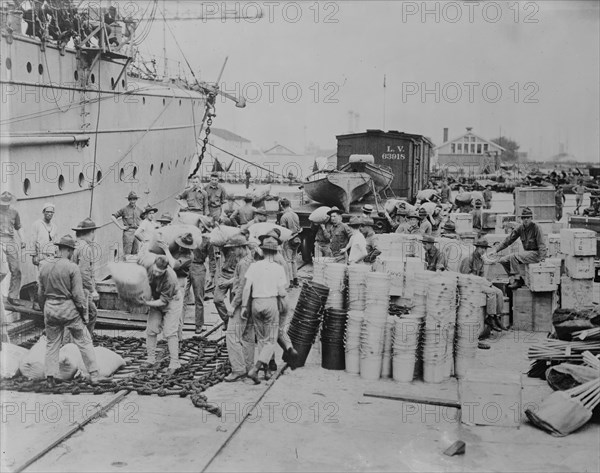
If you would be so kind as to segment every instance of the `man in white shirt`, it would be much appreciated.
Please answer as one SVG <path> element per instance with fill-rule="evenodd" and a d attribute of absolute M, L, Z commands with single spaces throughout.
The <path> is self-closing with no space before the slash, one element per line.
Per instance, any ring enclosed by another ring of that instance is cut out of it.
<path fill-rule="evenodd" d="M 56 248 L 55 244 L 57 237 L 57 228 L 54 222 L 52 222 L 55 212 L 55 206 L 51 203 L 45 203 L 42 208 L 43 218 L 35 221 L 32 227 L 32 241 L 34 252 L 32 257 L 34 266 L 39 266 L 44 261 L 56 255 Z"/>
<path fill-rule="evenodd" d="M 281 307 L 287 305 L 286 296 L 286 284 L 287 280 L 284 268 L 273 260 L 278 251 L 278 245 L 273 242 L 264 242 L 260 247 L 264 256 L 263 260 L 251 264 L 246 273 L 246 281 L 242 296 L 242 317 L 247 318 L 251 309 L 251 315 L 256 334 L 259 354 L 255 365 L 248 373 L 248 377 L 253 380 L 255 384 L 259 384 L 258 373 L 260 369 L 264 369 L 267 376 L 268 365 L 274 353 L 279 329 L 279 318 Z"/>
<path fill-rule="evenodd" d="M 366 240 L 363 234 L 358 230 L 363 223 L 363 219 L 360 217 L 352 217 L 349 223 L 349 225 L 352 231 L 352 235 L 347 246 L 340 251 L 347 253 L 347 261 L 349 264 L 360 263 L 367 255 Z"/>

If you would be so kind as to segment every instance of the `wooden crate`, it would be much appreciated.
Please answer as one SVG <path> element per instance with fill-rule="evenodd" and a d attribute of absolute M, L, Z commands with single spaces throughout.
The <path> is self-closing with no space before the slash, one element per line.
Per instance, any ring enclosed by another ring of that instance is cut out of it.
<path fill-rule="evenodd" d="M 505 233 L 510 233 L 508 232 L 507 231 L 507 226 L 510 225 L 515 225 L 516 223 L 516 215 L 506 214 L 502 214 L 504 215 L 498 215 L 497 218 L 497 230 L 500 230 Z"/>
<path fill-rule="evenodd" d="M 515 210 L 517 215 L 520 215 L 523 208 L 527 207 L 531 209 L 533 213 L 533 219 L 537 222 L 554 222 L 556 219 L 555 196 L 555 190 L 553 186 L 540 188 L 524 188 L 520 187 L 515 189 Z"/>
<path fill-rule="evenodd" d="M 565 258 L 565 265 L 566 275 L 574 279 L 587 279 L 594 278 L 595 274 L 594 256 L 575 256 L 567 255 Z"/>
<path fill-rule="evenodd" d="M 552 316 L 554 312 L 558 307 L 558 291 L 552 291 L 550 292 L 542 292 L 534 293 L 533 298 L 532 314 L 533 322 L 533 331 L 540 332 L 549 332 L 552 328 Z"/>
<path fill-rule="evenodd" d="M 527 267 L 525 274 L 525 282 L 531 292 L 539 292 L 554 291 L 558 289 L 559 279 L 556 279 L 556 270 L 555 265 L 543 262 L 542 263 L 530 264 Z"/>
<path fill-rule="evenodd" d="M 561 308 L 572 309 L 579 309 L 592 306 L 593 302 L 593 279 L 574 279 L 564 275 L 561 279 Z"/>
<path fill-rule="evenodd" d="M 468 233 L 473 232 L 473 216 L 469 213 L 451 213 L 449 216 L 451 220 L 455 223 L 456 229 L 456 233 L 460 234 L 463 233 Z"/>
<path fill-rule="evenodd" d="M 507 214 L 496 211 L 490 210 L 482 210 L 482 229 L 495 229 L 498 225 L 500 216 L 506 215 Z"/>
<path fill-rule="evenodd" d="M 564 260 L 560 257 L 555 257 L 551 258 L 547 258 L 545 259 L 545 263 L 552 265 L 555 269 L 555 280 L 557 284 L 560 284 L 560 279 L 563 274 L 563 266 Z"/>
<path fill-rule="evenodd" d="M 547 257 L 555 257 L 561 254 L 561 238 L 560 233 L 551 233 L 546 235 L 547 249 Z"/>
<path fill-rule="evenodd" d="M 502 266 L 498 263 L 484 263 L 484 277 L 491 282 L 507 280 L 508 276 L 506 272 Z"/>
<path fill-rule="evenodd" d="M 533 304 L 533 294 L 527 287 L 522 287 L 513 292 L 512 310 L 513 316 L 513 326 L 514 330 L 533 331 L 533 314 L 532 310 Z"/>
<path fill-rule="evenodd" d="M 522 385 L 520 373 L 511 371 L 503 371 L 483 369 L 472 369 L 467 371 L 465 376 L 459 379 L 459 394 L 461 405 L 461 422 L 470 425 L 482 425 L 517 428 L 520 426 L 522 399 Z"/>
<path fill-rule="evenodd" d="M 596 234 L 593 230 L 574 228 L 569 228 L 567 229 L 561 229 L 560 233 L 561 237 L 561 252 L 566 255 L 577 256 L 596 256 Z"/>

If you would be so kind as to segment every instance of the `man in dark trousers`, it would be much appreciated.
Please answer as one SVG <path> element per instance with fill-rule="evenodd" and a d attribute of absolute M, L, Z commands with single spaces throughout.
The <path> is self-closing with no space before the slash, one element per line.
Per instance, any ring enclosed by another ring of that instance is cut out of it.
<path fill-rule="evenodd" d="M 13 305 L 19 305 L 18 301 L 20 292 L 21 280 L 20 250 L 25 248 L 25 244 L 19 213 L 15 209 L 11 207 L 14 197 L 10 192 L 4 191 L 0 196 L 0 243 L 6 255 L 8 268 L 11 274 L 10 284 L 8 294 L 8 302 Z M 15 232 L 19 236 L 20 244 L 17 243 L 14 237 Z"/>
<path fill-rule="evenodd" d="M 73 257 L 73 262 L 78 265 L 81 273 L 84 295 L 86 299 L 87 316 L 88 320 L 85 324 L 93 338 L 97 315 L 97 310 L 96 303 L 99 299 L 99 295 L 96 289 L 95 270 L 95 264 L 96 256 L 94 252 L 94 247 L 95 231 L 98 227 L 92 219 L 86 218 L 74 228 L 77 240 L 76 247 Z"/>
<path fill-rule="evenodd" d="M 533 213 L 530 208 L 526 207 L 521 212 L 520 216 L 522 223 L 518 227 L 514 229 L 506 239 L 492 250 L 489 255 L 492 256 L 513 244 L 516 240 L 520 238 L 525 251 L 522 253 L 513 254 L 501 257 L 498 261 L 503 267 L 509 276 L 509 288 L 516 289 L 524 285 L 524 282 L 519 272 L 519 264 L 526 264 L 537 263 L 544 260 L 546 256 L 546 246 L 544 233 L 539 225 L 533 222 Z"/>
<path fill-rule="evenodd" d="M 302 230 L 298 214 L 294 212 L 288 199 L 284 198 L 279 202 L 283 211 L 280 222 L 280 225 L 288 229 L 292 232 L 292 236 L 287 241 L 283 243 L 283 255 L 287 263 L 287 271 L 290 282 L 290 287 L 298 287 L 297 262 L 297 257 L 298 249 L 301 243 L 300 234 Z"/>
<path fill-rule="evenodd" d="M 132 191 L 127 196 L 129 204 L 116 212 L 110 217 L 116 225 L 123 231 L 123 255 L 137 254 L 138 250 L 138 242 L 135 236 L 135 230 L 139 227 L 143 210 L 137 206 L 138 195 Z M 118 222 L 119 217 L 122 221 L 122 224 Z"/>
<path fill-rule="evenodd" d="M 208 215 L 213 218 L 216 223 L 221 216 L 222 206 L 226 201 L 227 195 L 226 189 L 219 183 L 219 178 L 217 173 L 213 173 L 210 178 L 210 182 L 204 189 L 207 194 L 208 204 Z"/>
<path fill-rule="evenodd" d="M 73 342 L 79 347 L 85 366 L 89 373 L 92 384 L 98 384 L 99 376 L 93 344 L 90 334 L 84 323 L 87 312 L 86 310 L 87 302 L 84 295 L 81 274 L 78 266 L 71 261 L 76 245 L 75 240 L 69 235 L 64 235 L 57 244 L 58 248 L 58 258 L 53 261 L 49 261 L 40 268 L 38 291 L 38 300 L 43 311 L 47 341 L 45 368 L 49 386 L 53 386 L 59 373 L 59 352 L 62 345 L 65 329 L 69 330 Z"/>
<path fill-rule="evenodd" d="M 342 221 L 342 212 L 335 206 L 327 213 L 330 217 L 329 232 L 330 230 L 330 246 L 333 257 L 339 262 L 345 262 L 345 254 L 340 251 L 347 246 L 352 235 L 352 231 L 349 226 Z"/>
<path fill-rule="evenodd" d="M 566 201 L 566 197 L 564 194 L 563 189 L 561 185 L 556 186 L 555 196 L 556 218 L 557 222 L 561 220 L 563 215 L 563 208 Z"/>
<path fill-rule="evenodd" d="M 436 239 L 428 235 L 424 235 L 422 239 L 424 250 L 425 248 L 425 255 L 426 269 L 430 271 L 443 271 L 447 270 L 447 264 L 445 256 L 435 245 Z"/>

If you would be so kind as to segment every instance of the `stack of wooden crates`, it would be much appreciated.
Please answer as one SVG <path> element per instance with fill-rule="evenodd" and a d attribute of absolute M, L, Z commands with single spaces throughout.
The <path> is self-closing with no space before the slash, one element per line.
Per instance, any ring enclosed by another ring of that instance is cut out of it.
<path fill-rule="evenodd" d="M 596 233 L 592 230 L 573 228 L 560 230 L 560 248 L 564 258 L 565 275 L 561 276 L 561 307 L 579 309 L 593 305 L 593 283 L 595 271 L 594 260 L 596 253 Z"/>

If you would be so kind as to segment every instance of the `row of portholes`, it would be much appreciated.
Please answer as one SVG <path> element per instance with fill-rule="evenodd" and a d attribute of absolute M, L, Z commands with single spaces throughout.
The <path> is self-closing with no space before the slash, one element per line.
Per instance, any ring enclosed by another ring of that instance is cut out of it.
<path fill-rule="evenodd" d="M 27 62 L 26 68 L 28 73 L 31 73 L 33 69 L 31 62 Z M 40 75 L 42 75 L 44 71 L 43 65 L 39 63 L 38 67 L 38 71 Z M 7 60 L 7 68 L 8 66 L 8 58 Z"/>
<path fill-rule="evenodd" d="M 126 175 L 125 167 L 120 169 L 119 176 L 120 181 L 125 182 L 129 181 L 130 179 L 135 180 L 138 174 L 138 169 L 135 165 L 130 175 Z M 31 182 L 27 177 L 23 182 L 23 191 L 25 195 L 29 195 L 31 191 Z M 80 173 L 78 177 L 78 184 L 80 188 L 83 188 L 88 182 L 83 173 Z M 63 175 L 59 175 L 57 182 L 59 190 L 63 190 L 65 185 L 65 179 Z M 96 174 L 96 183 L 101 182 L 103 175 L 99 169 Z M 164 163 L 160 163 L 159 171 L 162 175 L 164 168 Z M 152 177 L 154 170 L 154 164 L 151 164 L 149 172 Z M 188 158 L 186 156 L 181 163 L 186 165 Z M 179 166 L 179 160 L 175 160 L 175 167 Z M 172 160 L 168 165 L 168 169 L 170 170 L 172 165 Z"/>

